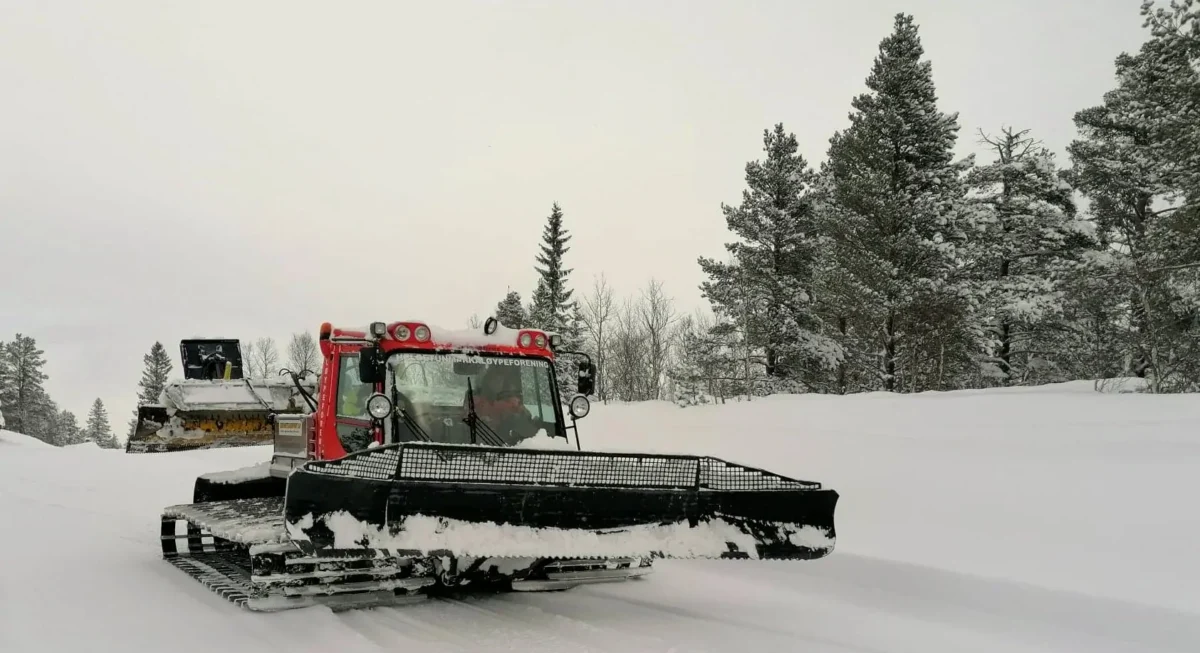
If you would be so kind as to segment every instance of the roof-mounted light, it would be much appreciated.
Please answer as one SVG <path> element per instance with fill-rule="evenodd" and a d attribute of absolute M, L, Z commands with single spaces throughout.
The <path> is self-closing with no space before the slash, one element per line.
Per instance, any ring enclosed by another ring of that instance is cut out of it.
<path fill-rule="evenodd" d="M 552 334 L 549 338 L 549 344 L 552 349 L 556 349 L 560 347 L 562 343 L 562 336 L 558 334 Z"/>
<path fill-rule="evenodd" d="M 414 336 L 417 341 L 423 343 L 429 341 L 431 333 L 428 327 L 424 325 L 419 325 L 414 330 Z"/>
<path fill-rule="evenodd" d="M 546 348 L 547 343 L 546 338 L 544 334 L 539 334 L 535 337 L 534 341 L 537 347 L 542 349 Z"/>
<path fill-rule="evenodd" d="M 411 333 L 407 325 L 399 324 L 394 329 L 393 334 L 395 339 L 401 341 L 409 340 Z"/>
<path fill-rule="evenodd" d="M 386 324 L 382 322 L 372 322 L 370 325 L 369 331 L 372 336 L 377 339 L 383 338 L 386 334 Z"/>
<path fill-rule="evenodd" d="M 531 346 L 532 340 L 532 335 L 528 332 L 523 332 L 519 337 L 518 344 L 523 348 L 527 348 Z"/>

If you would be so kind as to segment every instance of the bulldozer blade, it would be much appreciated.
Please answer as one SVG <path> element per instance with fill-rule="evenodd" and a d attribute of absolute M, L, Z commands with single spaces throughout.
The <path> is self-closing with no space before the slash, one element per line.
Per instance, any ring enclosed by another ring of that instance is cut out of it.
<path fill-rule="evenodd" d="M 305 412 L 307 408 L 292 379 L 185 380 L 168 383 L 160 396 L 160 403 L 139 405 L 135 430 L 127 442 L 126 451 L 130 453 L 155 453 L 198 449 L 269 445 L 274 437 L 273 414 Z M 315 391 L 315 385 L 308 381 L 307 391 L 311 394 Z"/>
<path fill-rule="evenodd" d="M 125 447 L 128 453 L 153 453 L 244 446 L 258 446 L 271 444 L 273 436 L 273 425 L 266 410 L 229 412 L 212 411 L 176 412 L 169 416 L 165 407 L 154 405 L 145 405 L 138 408 L 137 424 Z"/>
<path fill-rule="evenodd" d="M 331 555 L 367 550 L 402 556 L 586 558 L 738 558 L 804 560 L 828 556 L 835 543 L 834 514 L 838 493 L 820 485 L 709 457 L 508 448 L 409 442 L 362 451 L 337 460 L 308 462 L 288 478 L 283 520 L 290 540 L 305 550 Z"/>

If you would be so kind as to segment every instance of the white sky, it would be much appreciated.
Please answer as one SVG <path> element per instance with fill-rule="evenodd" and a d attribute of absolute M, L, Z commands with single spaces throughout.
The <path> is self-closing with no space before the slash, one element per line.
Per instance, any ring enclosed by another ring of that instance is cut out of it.
<path fill-rule="evenodd" d="M 534 284 L 533 259 L 551 202 L 560 201 L 573 239 L 567 262 L 578 294 L 603 270 L 622 295 L 657 277 L 686 312 L 700 304 L 698 255 L 722 256 L 727 235 L 719 203 L 740 201 L 745 163 L 760 156 L 762 130 L 782 120 L 813 165 L 823 161 L 829 135 L 847 124 L 847 113 L 898 10 L 914 14 L 933 68 L 942 110 L 960 112 L 960 153 L 976 151 L 977 128 L 1028 127 L 1059 154 L 1075 134 L 1071 117 L 1113 85 L 1112 59 L 1143 41 L 1136 0 L 972 0 L 716 2 L 200 2 L 0 2 L 0 341 L 27 332 L 47 351 L 50 395 L 82 418 L 96 395 L 104 399 L 119 435 L 133 408 L 142 355 L 156 339 L 166 344 L 178 368 L 178 339 L 194 335 L 278 338 L 319 324 L 417 318 L 458 328 L 474 313 L 486 316 L 511 285 L 527 299 Z"/>

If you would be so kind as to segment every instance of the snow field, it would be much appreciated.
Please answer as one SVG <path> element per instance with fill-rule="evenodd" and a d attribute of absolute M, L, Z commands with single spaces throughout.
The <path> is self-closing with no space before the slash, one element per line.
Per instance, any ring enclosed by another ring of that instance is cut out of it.
<path fill-rule="evenodd" d="M 854 651 L 931 653 L 1049 651 L 1134 653 L 1200 650 L 1200 564 L 1196 560 L 1200 515 L 1189 505 L 1200 493 L 1200 397 L 1096 393 L 1080 382 L 1030 390 L 823 397 L 786 397 L 681 409 L 666 403 L 600 406 L 579 424 L 584 448 L 705 454 L 834 487 L 840 493 L 837 548 L 828 559 L 799 563 L 744 561 L 659 561 L 648 579 L 550 594 L 514 594 L 336 614 L 320 608 L 272 614 L 242 612 L 160 559 L 157 522 L 162 507 L 187 501 L 198 474 L 251 467 L 270 455 L 267 447 L 134 456 L 85 446 L 57 449 L 15 434 L 0 432 L 0 556 L 0 651 L 312 651 L 348 653 L 388 651 Z"/>

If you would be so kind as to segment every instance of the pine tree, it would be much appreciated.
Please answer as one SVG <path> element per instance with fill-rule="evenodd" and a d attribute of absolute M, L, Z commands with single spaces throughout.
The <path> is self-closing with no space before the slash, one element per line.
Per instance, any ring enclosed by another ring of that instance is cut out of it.
<path fill-rule="evenodd" d="M 0 402 L 4 407 L 8 430 L 33 436 L 39 419 L 45 416 L 45 410 L 48 400 L 42 383 L 49 378 L 43 371 L 45 363 L 43 350 L 39 349 L 34 338 L 17 333 L 13 341 L 6 344 L 2 356 L 6 360 L 4 381 L 0 385 L 4 394 L 0 397 Z"/>
<path fill-rule="evenodd" d="M 1032 367 L 1058 367 L 1061 353 L 1048 346 L 1050 336 L 1059 331 L 1063 307 L 1061 300 L 1064 279 L 1078 255 L 1090 243 L 1083 224 L 1076 219 L 1072 190 L 1057 171 L 1052 154 L 1027 135 L 1029 130 L 1003 129 L 1000 138 L 982 137 L 997 153 L 995 162 L 973 169 L 966 179 L 971 188 L 970 264 L 979 292 L 978 323 L 985 359 L 985 376 L 995 377 L 1002 386 L 1027 380 Z"/>
<path fill-rule="evenodd" d="M 964 193 L 961 175 L 970 163 L 952 160 L 958 129 L 957 114 L 943 114 L 938 108 L 931 63 L 922 60 L 924 50 L 911 15 L 896 15 L 893 33 L 883 40 L 866 84 L 870 91 L 852 100 L 851 127 L 831 137 L 822 186 L 821 231 L 828 236 L 828 254 L 834 261 L 824 265 L 823 283 L 841 295 L 828 304 L 846 313 L 827 315 L 827 324 L 846 324 L 833 330 L 844 343 L 864 343 L 867 350 L 851 353 L 851 359 L 872 364 L 862 376 L 874 376 L 885 391 L 944 387 L 954 368 L 969 365 L 974 342 L 963 329 L 971 303 L 957 280 L 956 242 L 962 240 L 955 225 Z"/>
<path fill-rule="evenodd" d="M 809 189 L 816 177 L 799 151 L 795 135 L 785 132 L 783 124 L 778 124 L 762 133 L 766 160 L 749 162 L 744 170 L 747 186 L 740 207 L 722 206 L 728 228 L 742 240 L 725 245 L 733 260 L 729 264 L 702 257 L 698 260 L 703 272 L 711 278 L 700 286 L 718 314 L 742 325 L 752 347 L 763 352 L 763 360 L 767 375 L 776 379 L 792 379 L 814 384 L 841 359 L 839 345 L 821 334 L 820 321 L 813 309 L 813 283 L 817 253 L 814 209 Z"/>
<path fill-rule="evenodd" d="M 6 400 L 8 393 L 7 389 L 10 382 L 10 378 L 7 355 L 7 344 L 2 340 L 0 340 L 0 430 L 8 428 L 3 416 L 3 411 L 7 409 Z"/>
<path fill-rule="evenodd" d="M 1084 287 L 1098 296 L 1084 298 L 1089 305 L 1102 304 L 1108 323 L 1101 326 L 1119 341 L 1127 363 L 1125 372 L 1147 377 L 1154 391 L 1200 389 L 1200 262 L 1200 134 L 1200 72 L 1192 63 L 1200 53 L 1200 41 L 1195 36 L 1197 11 L 1193 3 L 1173 3 L 1172 9 L 1154 11 L 1149 1 L 1142 8 L 1152 35 L 1136 53 L 1116 57 L 1117 87 L 1105 94 L 1103 104 L 1079 111 L 1074 118 L 1081 136 L 1069 146 L 1074 184 L 1088 199 L 1101 250 L 1089 259 L 1091 284 Z"/>
<path fill-rule="evenodd" d="M 112 433 L 107 412 L 102 400 L 96 397 L 89 412 L 84 434 L 87 441 L 95 442 L 99 446 L 103 448 L 118 448 L 119 444 Z"/>
<path fill-rule="evenodd" d="M 141 379 L 138 384 L 139 392 L 137 400 L 139 405 L 159 403 L 160 396 L 169 378 L 173 365 L 163 343 L 155 341 L 148 353 L 143 356 L 144 367 Z M 137 409 L 135 409 L 128 425 L 128 435 L 135 433 L 137 422 Z"/>
<path fill-rule="evenodd" d="M 495 317 L 500 323 L 506 327 L 514 329 L 520 329 L 527 326 L 528 320 L 519 292 L 513 291 L 509 291 L 505 298 L 497 304 Z"/>

